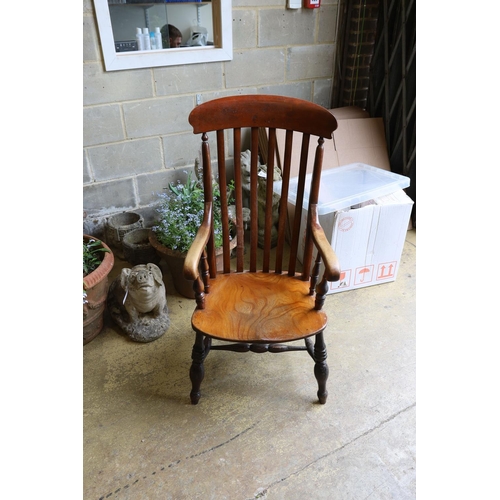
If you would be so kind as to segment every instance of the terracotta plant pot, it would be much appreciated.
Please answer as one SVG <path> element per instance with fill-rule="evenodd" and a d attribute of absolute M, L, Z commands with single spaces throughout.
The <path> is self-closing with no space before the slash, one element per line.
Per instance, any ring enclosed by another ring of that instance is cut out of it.
<path fill-rule="evenodd" d="M 84 287 L 87 294 L 87 303 L 83 305 L 83 344 L 85 345 L 96 337 L 101 331 L 103 327 L 103 317 L 108 290 L 108 276 L 114 265 L 114 256 L 110 248 L 101 240 L 92 236 L 87 235 L 83 235 L 84 242 L 88 242 L 91 239 L 101 241 L 103 247 L 110 251 L 103 253 L 103 259 L 98 268 L 83 278 Z"/>
<path fill-rule="evenodd" d="M 161 244 L 156 237 L 155 233 L 150 230 L 149 235 L 149 241 L 159 256 L 164 259 L 171 273 L 175 289 L 180 294 L 185 297 L 194 299 L 193 282 L 194 281 L 185 279 L 183 273 L 183 267 L 186 254 L 173 250 Z"/>
<path fill-rule="evenodd" d="M 149 240 L 151 244 L 155 249 L 160 257 L 164 259 L 168 266 L 172 276 L 175 289 L 179 293 L 184 297 L 194 299 L 195 297 L 192 280 L 187 280 L 183 274 L 183 267 L 186 254 L 173 250 L 161 244 L 156 237 L 155 233 L 151 230 L 149 234 Z M 216 249 L 217 271 L 222 271 L 223 267 L 222 256 L 222 248 Z M 235 249 L 237 242 L 236 238 L 233 238 L 230 243 L 230 248 Z"/>

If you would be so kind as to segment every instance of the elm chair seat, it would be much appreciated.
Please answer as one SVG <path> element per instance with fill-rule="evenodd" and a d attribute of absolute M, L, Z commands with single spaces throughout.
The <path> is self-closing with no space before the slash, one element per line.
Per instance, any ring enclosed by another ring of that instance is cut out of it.
<path fill-rule="evenodd" d="M 309 294 L 309 283 L 302 281 L 300 277 L 292 278 L 286 275 L 263 273 L 238 273 L 220 275 L 212 283 L 209 294 L 205 296 L 205 309 L 197 309 L 192 318 L 193 329 L 216 339 L 235 342 L 256 343 L 289 342 L 320 333 L 326 327 L 327 321 L 325 312 L 314 310 L 314 297 Z"/>

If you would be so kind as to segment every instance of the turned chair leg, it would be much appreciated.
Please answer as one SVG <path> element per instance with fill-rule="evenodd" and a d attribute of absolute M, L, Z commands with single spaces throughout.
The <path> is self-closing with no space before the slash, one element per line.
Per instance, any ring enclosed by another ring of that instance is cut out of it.
<path fill-rule="evenodd" d="M 319 399 L 320 404 L 325 404 L 327 399 L 328 393 L 326 385 L 329 373 L 329 369 L 326 362 L 327 354 L 326 346 L 324 341 L 323 332 L 316 335 L 316 339 L 314 347 L 314 360 L 315 362 L 314 373 L 318 383 L 318 390 L 317 394 Z"/>
<path fill-rule="evenodd" d="M 191 404 L 196 405 L 199 401 L 201 394 L 200 388 L 204 377 L 204 360 L 206 356 L 206 349 L 205 349 L 203 336 L 201 333 L 197 333 L 195 343 L 193 346 L 192 355 L 192 364 L 190 370 L 190 378 L 192 385 L 192 389 L 190 394 Z"/>

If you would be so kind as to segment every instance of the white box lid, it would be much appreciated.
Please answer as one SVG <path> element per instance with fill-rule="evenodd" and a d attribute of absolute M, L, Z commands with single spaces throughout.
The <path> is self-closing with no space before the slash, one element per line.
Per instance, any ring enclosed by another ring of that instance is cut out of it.
<path fill-rule="evenodd" d="M 354 205 L 368 201 L 374 198 L 386 195 L 410 186 L 410 178 L 375 167 L 361 163 L 355 163 L 322 171 L 318 208 L 318 216 L 350 207 Z M 288 201 L 295 205 L 298 181 L 298 177 L 290 178 Z M 307 209 L 309 201 L 310 183 L 312 174 L 307 174 L 306 179 L 303 207 Z M 281 180 L 274 183 L 276 193 L 281 193 Z"/>

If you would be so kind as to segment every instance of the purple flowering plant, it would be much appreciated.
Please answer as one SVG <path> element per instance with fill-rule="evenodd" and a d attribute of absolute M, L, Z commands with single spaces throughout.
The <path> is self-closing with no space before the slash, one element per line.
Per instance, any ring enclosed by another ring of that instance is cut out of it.
<path fill-rule="evenodd" d="M 159 194 L 160 202 L 157 208 L 158 217 L 155 224 L 152 228 L 158 241 L 166 247 L 181 253 L 186 253 L 192 243 L 203 220 L 204 208 L 204 196 L 203 187 L 198 179 L 192 179 L 191 172 L 187 174 L 186 182 L 169 183 L 165 191 Z M 215 247 L 222 247 L 222 222 L 220 196 L 220 189 L 218 184 L 214 181 L 214 225 Z"/>

